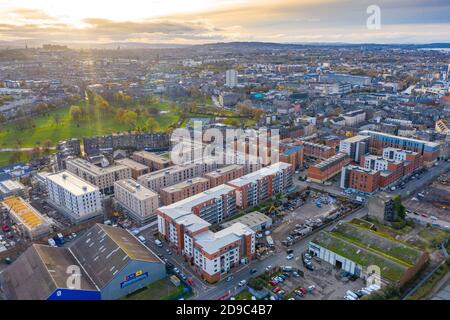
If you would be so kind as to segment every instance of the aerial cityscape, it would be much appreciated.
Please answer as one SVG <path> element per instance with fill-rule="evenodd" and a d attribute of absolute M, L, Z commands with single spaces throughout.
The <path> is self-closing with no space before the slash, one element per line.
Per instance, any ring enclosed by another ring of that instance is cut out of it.
<path fill-rule="evenodd" d="M 194 300 L 237 301 L 265 301 L 264 308 L 232 310 L 267 315 L 279 300 L 450 300 L 450 3 L 446 1 L 332 1 L 284 0 L 277 2 L 244 0 L 130 1 L 125 9 L 113 0 L 108 8 L 99 1 L 5 1 L 0 3 L 0 300 L 183 300 L 184 306 L 177 314 L 211 315 L 216 309 L 186 309 Z"/>

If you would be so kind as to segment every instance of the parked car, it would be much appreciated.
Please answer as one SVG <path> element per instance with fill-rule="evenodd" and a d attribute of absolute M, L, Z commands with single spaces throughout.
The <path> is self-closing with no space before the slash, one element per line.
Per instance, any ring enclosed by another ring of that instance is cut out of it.
<path fill-rule="evenodd" d="M 175 273 L 179 274 L 180 272 L 180 270 L 179 269 L 175 267 L 173 270 Z"/>
<path fill-rule="evenodd" d="M 290 260 L 294 258 L 294 255 L 292 254 L 288 254 L 290 255 L 287 255 L 286 259 L 289 260 Z"/>
<path fill-rule="evenodd" d="M 247 283 L 247 281 L 246 280 L 242 280 L 237 284 L 241 287 L 242 287 L 246 285 Z"/>
<path fill-rule="evenodd" d="M 257 272 L 257 269 L 251 269 L 250 272 L 250 274 L 253 274 Z"/>

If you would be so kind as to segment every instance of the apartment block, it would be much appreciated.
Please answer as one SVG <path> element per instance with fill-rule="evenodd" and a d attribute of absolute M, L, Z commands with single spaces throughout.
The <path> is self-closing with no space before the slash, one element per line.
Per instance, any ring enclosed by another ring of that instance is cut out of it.
<path fill-rule="evenodd" d="M 80 178 L 74 174 L 68 171 L 63 171 L 58 173 L 47 176 L 48 201 L 58 209 L 62 210 L 64 214 L 74 222 L 78 223 L 96 216 L 103 214 L 101 195 L 98 187 Z"/>
<path fill-rule="evenodd" d="M 150 172 L 161 170 L 167 168 L 171 166 L 171 161 L 168 159 L 162 156 L 155 153 L 144 151 L 138 151 L 133 153 L 131 157 L 133 160 L 146 166 L 149 168 Z"/>
<path fill-rule="evenodd" d="M 190 179 L 162 189 L 159 192 L 162 204 L 167 205 L 180 201 L 189 197 L 205 191 L 210 188 L 210 180 L 206 178 L 200 177 L 195 177 L 197 178 Z"/>
<path fill-rule="evenodd" d="M 351 158 L 347 154 L 343 153 L 338 153 L 336 155 L 308 168 L 308 179 L 315 182 L 322 183 L 330 179 L 336 175 L 340 173 L 342 168 L 347 165 L 351 162 Z"/>
<path fill-rule="evenodd" d="M 236 213 L 236 192 L 233 187 L 226 185 L 221 185 L 198 194 L 164 207 L 158 208 L 158 215 L 161 213 L 170 214 L 174 216 L 184 212 L 189 212 L 194 214 L 211 224 L 219 223 L 224 219 L 231 216 Z"/>
<path fill-rule="evenodd" d="M 211 283 L 219 281 L 222 277 L 226 277 L 228 272 L 240 265 L 253 259 L 255 252 L 255 232 L 242 223 L 236 223 L 218 232 L 214 232 L 210 230 L 211 223 L 218 223 L 224 218 L 234 213 L 236 208 L 234 188 L 226 185 L 221 185 L 202 193 L 157 210 L 158 216 L 158 230 L 162 237 L 180 254 L 185 258 L 201 276 L 204 279 Z"/>
<path fill-rule="evenodd" d="M 158 208 L 159 204 L 158 194 L 144 187 L 132 179 L 123 179 L 115 182 L 115 199 L 119 205 L 123 207 L 134 220 L 142 224 L 147 222 L 156 215 L 156 209 Z"/>
<path fill-rule="evenodd" d="M 186 180 L 201 176 L 208 172 L 212 171 L 218 168 L 217 163 L 212 161 L 206 161 L 202 163 L 191 163 L 184 165 L 175 165 L 164 169 L 149 173 L 145 175 L 138 177 L 138 182 L 148 188 L 158 193 L 161 189 L 186 181 Z"/>
<path fill-rule="evenodd" d="M 339 152 L 348 154 L 353 161 L 359 163 L 361 157 L 364 155 L 369 153 L 369 137 L 365 136 L 358 135 L 340 141 L 339 148 Z"/>
<path fill-rule="evenodd" d="M 321 144 L 314 143 L 305 141 L 303 144 L 304 149 L 303 150 L 304 156 L 320 159 L 327 159 L 335 155 L 336 153 L 335 149 L 331 147 Z"/>
<path fill-rule="evenodd" d="M 126 166 L 130 168 L 131 170 L 131 174 L 132 178 L 136 180 L 139 176 L 146 174 L 150 172 L 150 168 L 144 164 L 140 163 L 128 158 L 123 158 L 125 159 L 115 160 L 116 164 L 118 164 Z"/>
<path fill-rule="evenodd" d="M 244 166 L 240 165 L 228 165 L 230 166 L 223 167 L 207 173 L 203 176 L 209 180 L 211 188 L 215 187 L 219 185 L 225 184 L 230 181 L 238 178 L 244 175 Z"/>
<path fill-rule="evenodd" d="M 73 173 L 84 180 L 98 187 L 101 193 L 107 195 L 114 193 L 114 182 L 120 180 L 126 179 L 130 179 L 132 176 L 131 168 L 125 165 L 120 164 L 107 167 L 99 167 L 83 159 L 78 158 L 66 161 L 67 170 Z"/>
<path fill-rule="evenodd" d="M 341 179 L 341 188 L 355 190 L 369 194 L 371 194 L 378 190 L 380 185 L 380 171 L 370 170 L 372 169 L 367 169 L 357 166 L 350 165 L 342 168 Z"/>
<path fill-rule="evenodd" d="M 299 145 L 295 145 L 289 146 L 281 144 L 280 146 L 281 150 L 280 157 L 279 157 L 281 162 L 283 162 L 291 164 L 295 170 L 303 167 L 304 161 L 304 146 Z"/>
<path fill-rule="evenodd" d="M 291 164 L 279 162 L 263 168 L 259 170 L 241 177 L 237 179 L 229 181 L 228 185 L 236 188 L 237 207 L 244 208 L 254 206 L 279 193 L 286 193 L 287 189 L 293 185 L 293 168 Z"/>
<path fill-rule="evenodd" d="M 440 146 L 439 148 L 439 143 L 420 140 L 397 136 L 385 133 L 367 130 L 364 130 L 359 133 L 361 135 L 370 136 L 369 143 L 370 152 L 376 154 L 382 154 L 384 148 L 391 147 L 415 152 L 421 155 L 423 159 L 424 164 L 430 166 L 436 161 L 439 156 Z"/>

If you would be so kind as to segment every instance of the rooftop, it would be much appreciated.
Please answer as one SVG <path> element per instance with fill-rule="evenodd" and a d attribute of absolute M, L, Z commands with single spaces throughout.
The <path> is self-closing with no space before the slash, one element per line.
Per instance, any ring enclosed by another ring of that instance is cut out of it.
<path fill-rule="evenodd" d="M 125 159 L 116 160 L 115 162 L 119 164 L 124 165 L 131 168 L 135 170 L 143 170 L 148 169 L 148 166 L 145 165 L 128 158 L 123 158 Z"/>
<path fill-rule="evenodd" d="M 30 230 L 34 230 L 40 227 L 48 224 L 42 215 L 34 208 L 29 204 L 19 197 L 9 197 L 4 199 L 2 203 L 8 208 L 10 214 L 14 215 L 26 228 Z"/>
<path fill-rule="evenodd" d="M 366 136 L 361 135 L 358 135 L 342 140 L 344 142 L 353 143 L 363 141 L 368 139 L 368 137 Z"/>
<path fill-rule="evenodd" d="M 243 167 L 242 165 L 232 164 L 234 165 L 230 165 L 205 174 L 205 176 L 212 177 L 218 177 L 223 175 L 230 171 L 242 169 Z"/>
<path fill-rule="evenodd" d="M 234 242 L 239 240 L 245 235 L 249 235 L 254 234 L 254 231 L 247 226 L 242 223 L 238 222 L 233 224 L 229 227 L 220 231 L 215 233 L 211 231 L 204 232 L 199 234 L 195 236 L 195 240 L 197 245 L 201 246 L 204 251 L 210 254 L 214 254 L 222 248 L 229 245 Z"/>
<path fill-rule="evenodd" d="M 67 161 L 67 163 L 70 163 L 75 165 L 90 173 L 95 176 L 116 172 L 116 171 L 125 169 L 129 168 L 126 166 L 121 164 L 105 167 L 100 167 L 95 165 L 84 159 L 78 158 L 74 159 L 72 159 Z"/>
<path fill-rule="evenodd" d="M 189 179 L 185 181 L 179 183 L 165 188 L 161 190 L 170 193 L 180 191 L 187 187 L 198 184 L 202 183 L 206 183 L 210 180 L 202 177 L 194 177 L 196 178 Z"/>
<path fill-rule="evenodd" d="M 291 167 L 291 165 L 283 162 L 279 162 L 272 165 L 268 166 L 256 171 L 236 179 L 228 182 L 231 185 L 239 187 L 242 186 L 246 185 L 250 183 L 255 183 L 259 180 L 265 177 L 274 175 L 279 172 L 283 170 L 287 169 Z"/>
<path fill-rule="evenodd" d="M 257 211 L 255 211 L 244 215 L 240 217 L 224 223 L 221 225 L 224 229 L 231 226 L 235 223 L 239 222 L 249 227 L 250 228 L 252 228 L 267 222 L 267 221 L 271 220 L 271 218 L 264 214 Z"/>
<path fill-rule="evenodd" d="M 212 199 L 218 198 L 235 190 L 233 187 L 223 184 L 198 194 L 182 200 L 167 206 L 162 207 L 158 209 L 161 213 L 162 212 L 170 217 L 175 220 L 176 219 L 187 214 L 190 214 L 193 207 L 197 205 L 205 202 Z"/>
<path fill-rule="evenodd" d="M 77 196 L 80 196 L 88 193 L 93 192 L 98 190 L 98 188 L 68 171 L 63 171 L 58 173 L 54 174 L 48 176 L 47 179 L 69 191 L 71 193 Z"/>
<path fill-rule="evenodd" d="M 143 186 L 136 181 L 132 179 L 124 179 L 122 180 L 117 181 L 114 183 L 125 189 L 129 192 L 136 198 L 140 200 L 144 200 L 149 198 L 150 197 L 156 197 L 159 195 L 158 194 L 147 188 Z"/>

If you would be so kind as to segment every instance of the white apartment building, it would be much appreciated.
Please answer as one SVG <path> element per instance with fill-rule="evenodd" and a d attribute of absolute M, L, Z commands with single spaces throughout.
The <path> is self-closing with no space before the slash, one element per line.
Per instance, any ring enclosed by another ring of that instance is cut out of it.
<path fill-rule="evenodd" d="M 235 70 L 231 69 L 226 71 L 226 86 L 232 88 L 237 86 L 238 82 L 238 72 Z"/>
<path fill-rule="evenodd" d="M 132 179 L 123 179 L 115 182 L 114 195 L 115 193 L 115 199 L 129 214 L 134 220 L 142 224 L 148 222 L 151 218 L 155 217 L 155 212 L 158 207 L 159 202 L 157 194 L 141 185 Z"/>
<path fill-rule="evenodd" d="M 68 160 L 66 163 L 67 170 L 73 173 L 84 180 L 98 187 L 101 193 L 106 195 L 114 193 L 114 182 L 119 180 L 128 179 L 132 178 L 132 173 L 131 168 L 125 165 L 120 164 L 107 167 L 99 167 L 83 159 L 77 158 L 76 159 Z"/>
<path fill-rule="evenodd" d="M 381 171 L 388 170 L 388 167 L 389 161 L 385 159 L 382 157 L 374 155 L 368 155 L 364 157 L 364 168 L 367 169 L 371 169 L 377 171 Z"/>
<path fill-rule="evenodd" d="M 405 161 L 407 156 L 407 154 L 409 154 L 412 152 L 396 148 L 390 147 L 383 149 L 383 158 L 385 159 L 399 161 Z"/>
<path fill-rule="evenodd" d="M 91 184 L 83 180 L 77 176 L 67 171 L 63 171 L 58 173 L 47 176 L 48 201 L 58 209 L 60 209 L 73 221 L 77 223 L 103 213 L 101 195 L 98 187 Z"/>

